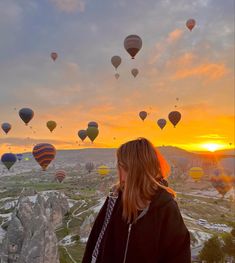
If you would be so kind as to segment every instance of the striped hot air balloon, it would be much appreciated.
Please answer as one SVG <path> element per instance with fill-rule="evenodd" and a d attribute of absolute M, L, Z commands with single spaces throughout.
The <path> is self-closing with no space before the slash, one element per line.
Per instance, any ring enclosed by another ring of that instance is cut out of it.
<path fill-rule="evenodd" d="M 56 153 L 56 150 L 54 146 L 50 144 L 46 143 L 39 143 L 41 144 L 37 144 L 33 149 L 33 155 L 35 159 L 42 168 L 45 171 L 48 166 L 55 157 Z"/>
<path fill-rule="evenodd" d="M 130 35 L 126 37 L 124 41 L 124 46 L 127 52 L 129 53 L 132 58 L 133 59 L 134 59 L 136 55 L 142 47 L 142 39 L 137 35 Z"/>
<path fill-rule="evenodd" d="M 60 170 L 56 172 L 55 176 L 57 180 L 61 183 L 64 179 L 66 176 L 66 172 L 64 170 Z"/>

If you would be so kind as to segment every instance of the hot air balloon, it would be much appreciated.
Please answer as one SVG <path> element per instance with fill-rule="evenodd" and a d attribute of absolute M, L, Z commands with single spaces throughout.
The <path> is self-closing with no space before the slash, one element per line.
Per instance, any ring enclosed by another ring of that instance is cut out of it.
<path fill-rule="evenodd" d="M 221 175 L 223 176 L 212 176 L 210 180 L 212 184 L 212 185 L 222 196 L 223 198 L 225 194 L 231 189 L 233 185 L 232 181 L 230 177 L 225 175 Z"/>
<path fill-rule="evenodd" d="M 57 59 L 58 55 L 56 52 L 52 52 L 51 55 L 51 57 L 53 60 L 54 61 Z"/>
<path fill-rule="evenodd" d="M 168 118 L 169 120 L 174 126 L 175 127 L 181 119 L 181 113 L 177 111 L 173 111 L 169 113 Z"/>
<path fill-rule="evenodd" d="M 126 37 L 124 41 L 124 46 L 126 50 L 130 55 L 132 58 L 133 59 L 134 59 L 136 55 L 142 47 L 142 40 L 139 36 L 135 35 L 130 35 Z"/>
<path fill-rule="evenodd" d="M 83 141 L 86 139 L 87 135 L 87 131 L 85 130 L 79 130 L 78 133 L 79 138 Z"/>
<path fill-rule="evenodd" d="M 59 170 L 58 172 L 57 170 L 55 176 L 57 180 L 61 183 L 65 178 L 66 176 L 66 172 L 63 170 Z"/>
<path fill-rule="evenodd" d="M 146 119 L 147 115 L 148 115 L 146 111 L 140 111 L 139 113 L 139 117 L 144 121 Z"/>
<path fill-rule="evenodd" d="M 51 132 L 56 128 L 57 124 L 56 122 L 51 120 L 52 121 L 48 121 L 47 123 L 47 127 Z"/>
<path fill-rule="evenodd" d="M 10 170 L 10 168 L 14 165 L 17 160 L 16 155 L 11 153 L 7 153 L 3 154 L 1 158 L 1 162 L 5 165 L 8 170 Z"/>
<path fill-rule="evenodd" d="M 19 111 L 19 115 L 22 120 L 23 120 L 26 125 L 31 121 L 34 115 L 34 113 L 32 109 L 28 108 L 23 108 Z"/>
<path fill-rule="evenodd" d="M 97 137 L 99 133 L 99 132 L 98 128 L 94 127 L 88 127 L 86 131 L 87 133 L 88 138 L 91 140 L 92 143 Z"/>
<path fill-rule="evenodd" d="M 117 71 L 117 69 L 121 63 L 121 57 L 119 56 L 114 56 L 111 58 L 111 62 L 112 64 L 115 68 Z"/>
<path fill-rule="evenodd" d="M 199 181 L 204 174 L 204 172 L 202 168 L 200 167 L 192 167 L 189 171 L 189 176 L 191 176 L 195 181 Z"/>
<path fill-rule="evenodd" d="M 7 134 L 11 129 L 12 128 L 11 124 L 7 123 L 3 123 L 1 126 L 3 131 Z"/>
<path fill-rule="evenodd" d="M 121 74 L 116 73 L 115 76 L 116 79 L 119 79 L 120 75 Z"/>
<path fill-rule="evenodd" d="M 16 154 L 16 156 L 19 162 L 23 159 L 23 154 Z"/>
<path fill-rule="evenodd" d="M 192 30 L 195 26 L 196 25 L 196 21 L 193 19 L 188 19 L 186 23 L 187 28 L 191 31 L 192 31 Z"/>
<path fill-rule="evenodd" d="M 137 76 L 139 72 L 138 69 L 134 68 L 134 70 L 133 68 L 131 72 L 134 77 L 136 77 Z"/>
<path fill-rule="evenodd" d="M 56 153 L 56 150 L 54 146 L 50 144 L 46 143 L 39 143 L 41 144 L 37 144 L 33 149 L 33 155 L 35 159 L 42 168 L 45 171 L 48 166 L 55 157 Z"/>
<path fill-rule="evenodd" d="M 93 127 L 98 128 L 98 123 L 93 121 L 92 121 L 88 123 L 88 127 Z"/>
<path fill-rule="evenodd" d="M 89 163 L 86 163 L 85 167 L 89 174 L 94 168 L 94 164 L 91 162 L 87 162 Z"/>
<path fill-rule="evenodd" d="M 110 173 L 110 169 L 106 166 L 104 165 L 102 165 L 98 167 L 98 171 L 99 175 L 104 176 L 108 175 Z"/>
<path fill-rule="evenodd" d="M 158 126 L 162 129 L 164 128 L 167 122 L 165 119 L 159 119 L 157 122 Z"/>

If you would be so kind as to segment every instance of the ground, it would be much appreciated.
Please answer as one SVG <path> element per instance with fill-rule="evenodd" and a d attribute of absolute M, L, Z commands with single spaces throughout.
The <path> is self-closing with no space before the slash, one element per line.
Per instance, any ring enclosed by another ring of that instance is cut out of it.
<path fill-rule="evenodd" d="M 1 225 L 0 232 L 0 237 L 4 235 L 4 229 L 6 226 L 6 222 L 10 217 L 16 203 L 16 201 L 23 188 L 33 188 L 39 192 L 50 190 L 55 190 L 63 192 L 68 198 L 71 209 L 69 213 L 64 217 L 63 225 L 56 230 L 58 240 L 60 255 L 60 263 L 70 263 L 81 262 L 85 247 L 84 240 L 81 240 L 80 233 L 80 227 L 86 218 L 92 214 L 95 216 L 99 210 L 111 185 L 116 182 L 116 172 L 113 168 L 109 176 L 101 177 L 95 172 L 88 173 L 84 170 L 76 171 L 70 168 L 66 170 L 67 176 L 63 183 L 59 183 L 54 180 L 54 173 L 53 168 L 44 174 L 40 172 L 23 172 L 16 175 L 6 174 L 0 178 L 0 221 Z M 229 227 L 234 219 L 234 202 L 231 197 L 232 191 L 223 198 L 212 188 L 209 182 L 205 181 L 195 183 L 190 180 L 178 179 L 169 179 L 170 186 L 178 193 L 176 198 L 182 213 L 185 223 L 190 230 L 192 243 L 192 254 L 196 255 L 202 247 L 204 241 L 208 239 L 214 233 L 220 234 L 224 231 L 229 231 Z M 198 224 L 198 219 L 205 219 L 209 223 L 203 226 Z M 227 228 L 219 227 L 214 224 L 224 224 L 228 226 Z"/>

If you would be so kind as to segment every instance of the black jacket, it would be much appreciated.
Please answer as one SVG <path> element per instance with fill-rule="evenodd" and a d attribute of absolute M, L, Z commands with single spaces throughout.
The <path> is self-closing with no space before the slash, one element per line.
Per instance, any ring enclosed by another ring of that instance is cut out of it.
<path fill-rule="evenodd" d="M 177 204 L 173 197 L 168 192 L 163 189 L 158 190 L 149 207 L 147 213 L 134 224 L 132 225 L 127 253 L 126 256 L 126 263 L 187 263 L 191 262 L 190 247 L 190 235 L 184 223 Z M 101 245 L 97 263 L 123 263 L 128 233 L 128 225 L 122 218 L 122 208 L 121 195 L 119 195 L 112 214 L 110 221 L 103 238 Z M 91 263 L 91 256 L 93 251 L 104 220 L 107 204 L 107 199 L 96 219 L 88 240 L 82 263 Z"/>

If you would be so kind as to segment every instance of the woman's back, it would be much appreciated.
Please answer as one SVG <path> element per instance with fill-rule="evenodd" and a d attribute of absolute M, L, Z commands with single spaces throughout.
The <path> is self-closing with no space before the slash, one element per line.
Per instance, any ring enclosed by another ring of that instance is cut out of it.
<path fill-rule="evenodd" d="M 97 217 L 89 238 L 83 260 L 83 263 L 93 262 L 100 263 L 130 263 L 134 262 L 157 263 L 186 263 L 191 262 L 190 249 L 190 235 L 184 223 L 177 204 L 173 195 L 174 192 L 164 184 L 164 161 L 156 152 L 153 146 L 145 139 L 140 139 L 119 147 L 122 149 L 118 151 L 119 179 L 119 183 L 117 186 L 117 197 L 108 197 L 105 203 Z M 110 200 L 114 200 L 115 204 L 110 210 Z M 137 168 L 132 166 L 138 158 Z M 133 154 L 133 149 L 138 152 Z M 144 156 L 140 156 L 144 153 Z"/>

